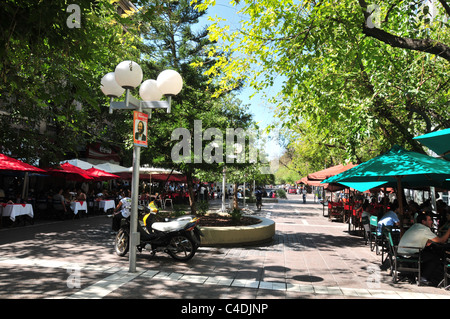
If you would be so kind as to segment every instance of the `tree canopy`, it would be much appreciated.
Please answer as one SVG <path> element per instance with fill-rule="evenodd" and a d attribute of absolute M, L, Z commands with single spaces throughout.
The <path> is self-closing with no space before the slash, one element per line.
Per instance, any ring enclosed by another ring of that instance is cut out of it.
<path fill-rule="evenodd" d="M 57 162 L 69 154 L 77 154 L 79 146 L 94 141 L 120 146 L 122 116 L 110 117 L 104 104 L 105 99 L 99 88 L 100 79 L 106 73 L 113 69 L 124 55 L 132 59 L 140 56 L 135 46 L 140 42 L 133 32 L 124 32 L 131 20 L 118 14 L 116 6 L 107 1 L 78 1 L 77 6 L 80 25 L 76 26 L 72 18 L 73 14 L 66 1 L 19 1 L 7 0 L 1 2 L 0 37 L 0 80 L 1 120 L 0 136 L 2 141 L 2 151 L 30 160 L 40 159 L 42 166 Z"/>
<path fill-rule="evenodd" d="M 224 90 L 229 90 L 231 85 L 244 82 L 261 92 L 278 80 L 282 80 L 282 89 L 272 101 L 277 107 L 276 115 L 284 127 L 293 132 L 292 147 L 312 151 L 316 157 L 314 162 L 323 166 L 328 160 L 328 165 L 349 160 L 356 162 L 364 161 L 397 144 L 419 152 L 424 152 L 423 148 L 412 138 L 420 134 L 450 126 L 450 104 L 449 55 L 450 33 L 448 20 L 450 12 L 446 1 L 378 1 L 370 6 L 364 1 L 348 0 L 300 1 L 286 0 L 246 1 L 230 1 L 230 5 L 236 5 L 242 18 L 240 25 L 232 30 L 223 18 L 216 16 L 210 28 L 211 36 L 217 43 L 216 51 L 221 50 L 228 53 L 216 59 L 208 74 L 222 75 L 218 82 Z M 202 9 L 216 4 L 213 0 L 198 5 Z"/>

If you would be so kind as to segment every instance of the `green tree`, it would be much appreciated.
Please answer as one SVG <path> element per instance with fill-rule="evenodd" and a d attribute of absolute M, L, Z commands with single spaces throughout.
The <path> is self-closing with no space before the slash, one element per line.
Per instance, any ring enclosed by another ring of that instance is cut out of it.
<path fill-rule="evenodd" d="M 8 0 L 0 2 L 0 99 L 1 115 L 0 138 L 2 142 L 2 151 L 31 161 L 39 159 L 42 166 L 60 161 L 69 154 L 77 154 L 79 147 L 93 141 L 101 141 L 107 143 L 121 144 L 123 140 L 122 135 L 114 129 L 121 128 L 122 115 L 108 116 L 107 107 L 103 107 L 105 99 L 99 88 L 100 78 L 118 63 L 123 56 L 136 57 L 138 53 L 135 47 L 140 41 L 132 32 L 131 26 L 126 33 L 128 20 L 118 15 L 116 6 L 106 1 L 77 1 L 81 23 L 79 28 L 73 27 L 67 1 L 17 1 Z"/>
<path fill-rule="evenodd" d="M 201 122 L 201 135 L 209 128 L 217 128 L 224 137 L 227 128 L 248 128 L 251 123 L 251 116 L 241 102 L 229 94 L 219 94 L 214 98 L 216 85 L 209 83 L 210 77 L 204 74 L 210 64 L 209 50 L 212 43 L 208 38 L 207 28 L 195 30 L 198 19 L 206 12 L 199 12 L 187 0 L 177 1 L 156 0 L 158 1 L 139 1 L 140 12 L 132 17 L 137 21 L 143 41 L 140 49 L 143 53 L 140 64 L 143 68 L 144 74 L 150 78 L 156 78 L 157 74 L 164 69 L 175 69 L 180 73 L 184 81 L 183 90 L 176 96 L 172 98 L 172 109 L 170 114 L 157 110 L 153 111 L 150 121 L 148 139 L 149 147 L 142 151 L 141 162 L 176 169 L 186 175 L 190 199 L 191 212 L 195 213 L 195 203 L 193 191 L 194 174 L 199 170 L 221 170 L 219 163 L 208 163 L 193 156 L 197 153 L 193 151 L 195 131 L 195 123 Z M 172 158 L 172 149 L 179 141 L 170 139 L 173 131 L 180 128 L 188 130 L 192 147 L 190 161 L 174 162 Z M 210 142 L 202 141 L 201 153 Z"/>

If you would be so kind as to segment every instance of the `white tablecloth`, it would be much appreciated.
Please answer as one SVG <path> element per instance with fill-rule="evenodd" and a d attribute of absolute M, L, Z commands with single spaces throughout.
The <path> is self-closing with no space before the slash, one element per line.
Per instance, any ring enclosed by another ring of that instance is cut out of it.
<path fill-rule="evenodd" d="M 14 222 L 16 217 L 19 216 L 23 215 L 27 215 L 33 218 L 34 216 L 33 208 L 31 204 L 8 204 L 0 206 L 2 209 L 2 214 L 0 214 L 4 217 L 8 217 L 8 215 L 13 222 Z"/>
<path fill-rule="evenodd" d="M 115 207 L 115 201 L 113 200 L 103 200 L 99 201 L 99 209 L 103 209 L 104 212 L 107 212 L 107 210 L 112 208 L 113 210 Z"/>
<path fill-rule="evenodd" d="M 85 201 L 75 201 L 70 203 L 70 206 L 75 215 L 77 215 L 79 210 L 84 210 L 87 214 L 87 202 Z"/>

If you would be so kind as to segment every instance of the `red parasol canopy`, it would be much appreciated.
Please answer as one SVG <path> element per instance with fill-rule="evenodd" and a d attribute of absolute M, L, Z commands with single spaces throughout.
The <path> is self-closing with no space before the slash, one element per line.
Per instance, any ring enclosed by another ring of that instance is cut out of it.
<path fill-rule="evenodd" d="M 31 172 L 42 173 L 46 173 L 46 171 L 37 167 L 28 164 L 16 159 L 7 156 L 3 154 L 0 154 L 0 170 L 9 170 L 18 171 Z"/>
<path fill-rule="evenodd" d="M 314 173 L 308 174 L 307 176 L 296 182 L 297 184 L 302 183 L 311 186 L 321 186 L 330 191 L 336 191 L 345 188 L 344 186 L 325 184 L 320 183 L 326 179 L 333 176 L 343 172 L 357 165 L 350 163 L 351 164 L 344 165 L 340 164 Z"/>
<path fill-rule="evenodd" d="M 97 181 L 103 181 L 120 178 L 120 176 L 106 172 L 107 171 L 101 170 L 93 167 L 89 169 L 84 170 Z"/>
<path fill-rule="evenodd" d="M 351 163 L 346 165 L 340 164 L 320 171 L 313 173 L 310 174 L 306 177 L 310 180 L 318 180 L 322 181 L 328 178 L 343 172 L 355 166 L 357 166 L 357 164 L 353 164 Z"/>
<path fill-rule="evenodd" d="M 82 169 L 68 163 L 64 163 L 59 166 L 60 167 L 52 168 L 48 168 L 47 171 L 50 175 L 58 177 L 63 177 L 70 180 L 80 181 L 87 180 L 94 180 L 94 177 L 93 177 L 86 171 Z"/>

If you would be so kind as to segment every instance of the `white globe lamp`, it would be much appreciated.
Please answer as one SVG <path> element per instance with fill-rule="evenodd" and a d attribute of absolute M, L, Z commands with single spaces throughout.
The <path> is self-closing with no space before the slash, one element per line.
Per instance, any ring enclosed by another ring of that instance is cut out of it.
<path fill-rule="evenodd" d="M 157 81 L 152 79 L 148 80 L 145 80 L 141 85 L 139 91 L 140 97 L 141 97 L 143 101 L 158 101 L 162 98 L 163 94 L 162 93 L 159 89 L 157 85 Z"/>
<path fill-rule="evenodd" d="M 125 89 L 120 86 L 116 81 L 114 72 L 110 72 L 105 75 L 101 80 L 101 89 L 104 94 L 109 97 L 118 97 L 122 95 L 124 93 Z"/>
<path fill-rule="evenodd" d="M 133 89 L 139 86 L 142 81 L 143 77 L 143 73 L 141 67 L 135 62 L 128 60 L 120 63 L 116 66 L 115 71 L 115 78 L 117 83 L 122 87 L 126 89 Z"/>
<path fill-rule="evenodd" d="M 180 74 L 174 70 L 165 70 L 159 74 L 156 81 L 157 81 L 157 85 L 159 89 L 163 95 L 177 95 L 181 90 L 183 86 L 183 82 L 182 78 Z"/>

